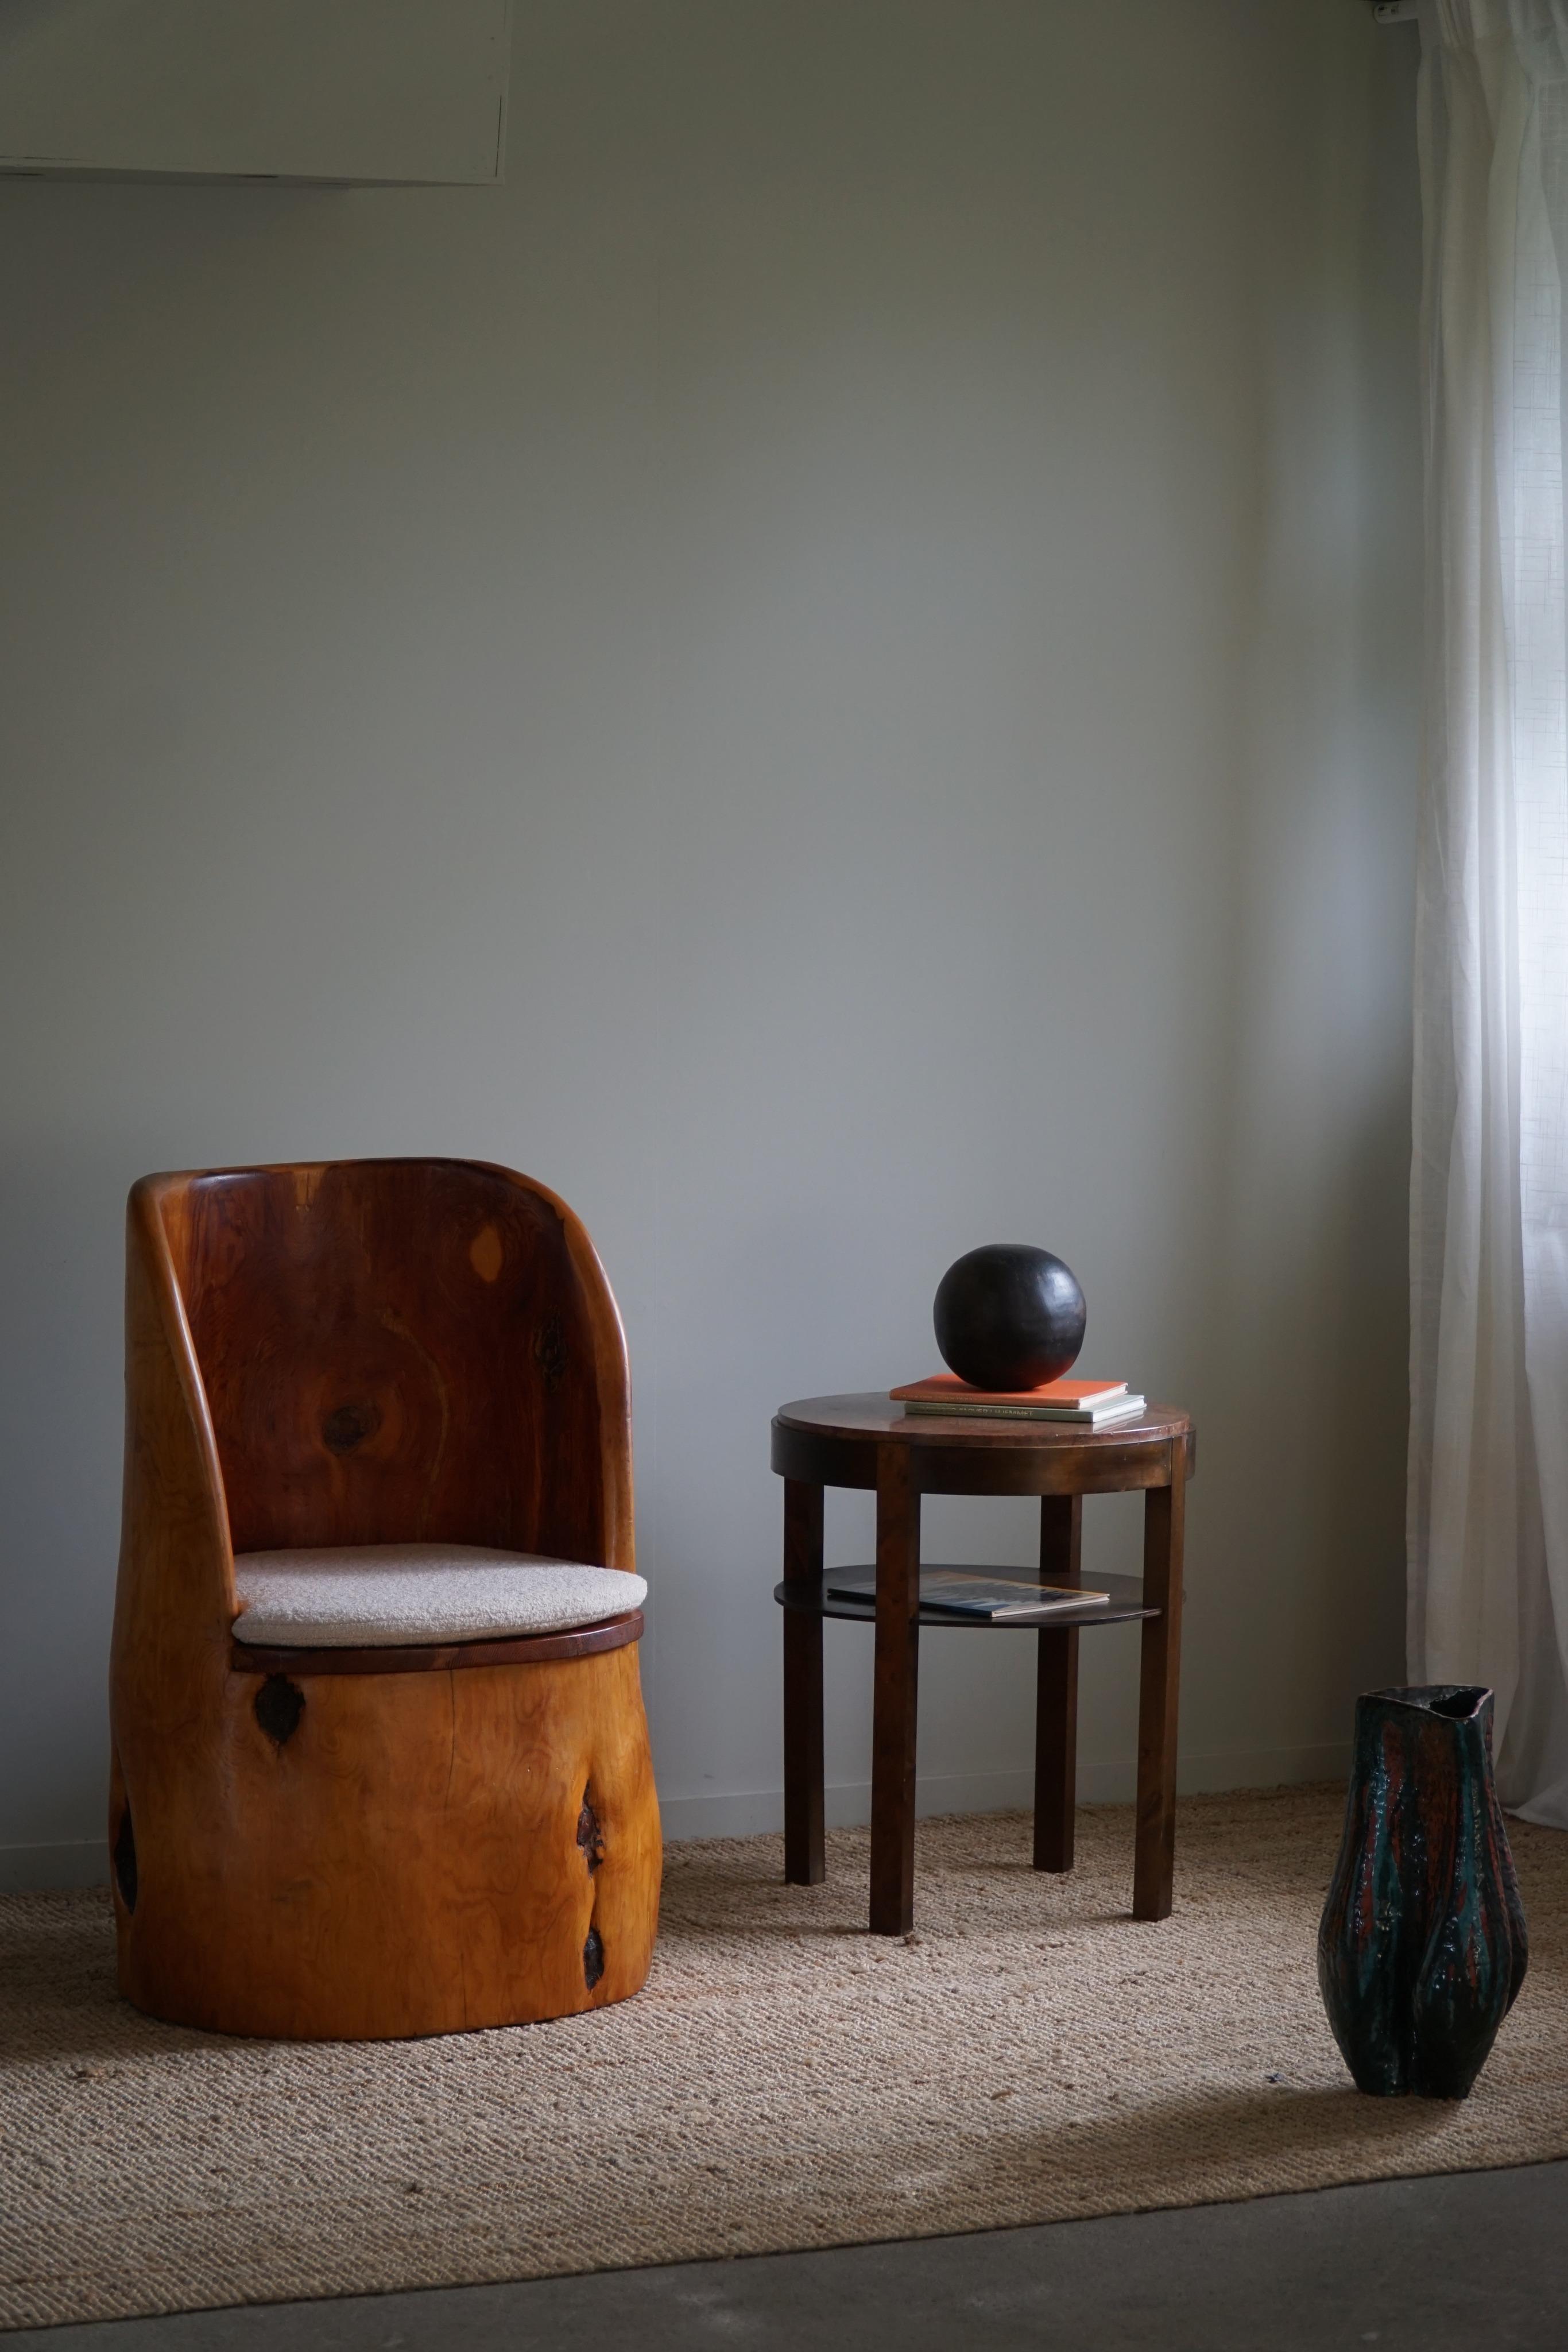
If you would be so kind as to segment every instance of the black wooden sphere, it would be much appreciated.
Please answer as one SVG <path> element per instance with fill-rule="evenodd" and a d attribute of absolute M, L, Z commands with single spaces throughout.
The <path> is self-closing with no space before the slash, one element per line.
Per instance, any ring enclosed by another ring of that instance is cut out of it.
<path fill-rule="evenodd" d="M 936 1293 L 934 1317 L 937 1346 L 949 1369 L 972 1387 L 995 1391 L 1024 1391 L 1061 1377 L 1078 1358 L 1085 1332 L 1086 1307 L 1082 1291 L 1068 1265 L 1050 1252 L 1025 1244 L 989 1244 L 970 1251 L 949 1266 Z"/>

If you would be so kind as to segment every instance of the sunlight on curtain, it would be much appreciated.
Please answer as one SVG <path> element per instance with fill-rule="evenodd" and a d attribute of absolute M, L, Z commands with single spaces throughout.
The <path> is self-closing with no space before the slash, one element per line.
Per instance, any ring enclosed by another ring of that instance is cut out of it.
<path fill-rule="evenodd" d="M 1420 136 L 1426 241 L 1424 303 L 1428 668 L 1417 918 L 1412 1255 L 1409 1673 L 1417 1681 L 1486 1681 L 1496 1689 L 1500 1784 L 1506 1802 L 1533 1819 L 1568 1827 L 1568 658 L 1564 601 L 1563 288 L 1568 259 L 1568 0 L 1440 0 L 1424 26 Z"/>

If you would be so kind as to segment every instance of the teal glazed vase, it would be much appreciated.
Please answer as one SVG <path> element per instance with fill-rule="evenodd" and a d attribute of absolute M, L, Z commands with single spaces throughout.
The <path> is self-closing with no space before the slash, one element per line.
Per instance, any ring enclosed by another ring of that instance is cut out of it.
<path fill-rule="evenodd" d="M 1524 1978 L 1527 1959 L 1526 1923 L 1493 1779 L 1490 1690 L 1444 1685 L 1371 1692 L 1357 1701 L 1355 1748 L 1343 1837 L 1318 1937 L 1319 1982 L 1332 2030 L 1358 2088 L 1366 2094 L 1461 2099 L 1469 2094 Z"/>

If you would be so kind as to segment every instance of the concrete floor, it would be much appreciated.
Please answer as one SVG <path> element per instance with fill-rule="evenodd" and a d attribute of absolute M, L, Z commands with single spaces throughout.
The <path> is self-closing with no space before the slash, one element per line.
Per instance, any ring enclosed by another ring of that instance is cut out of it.
<path fill-rule="evenodd" d="M 12 2334 L 5 2352 L 583 2352 L 584 2346 L 657 2352 L 716 2346 L 811 2347 L 811 2352 L 966 2352 L 968 2347 L 1070 2352 L 1333 2352 L 1374 2344 L 1389 2352 L 1500 2352 L 1500 2347 L 1568 2347 L 1568 2162 L 973 2235 L 517 2284 L 248 2308 Z"/>

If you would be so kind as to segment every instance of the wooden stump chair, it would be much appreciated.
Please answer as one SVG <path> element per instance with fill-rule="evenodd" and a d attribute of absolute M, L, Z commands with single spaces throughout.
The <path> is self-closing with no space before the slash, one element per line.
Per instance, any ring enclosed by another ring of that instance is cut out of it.
<path fill-rule="evenodd" d="M 524 1177 L 476 1162 L 402 1160 L 152 1176 L 136 1185 L 129 1204 L 126 1476 L 111 1674 L 111 1853 L 121 1990 L 162 2020 L 227 2032 L 309 2038 L 401 2037 L 550 2018 L 625 1999 L 644 1983 L 655 1931 L 662 1849 L 636 1653 L 644 1586 L 633 1572 L 629 1381 L 615 1300 L 583 1227 L 561 1201 Z"/>

